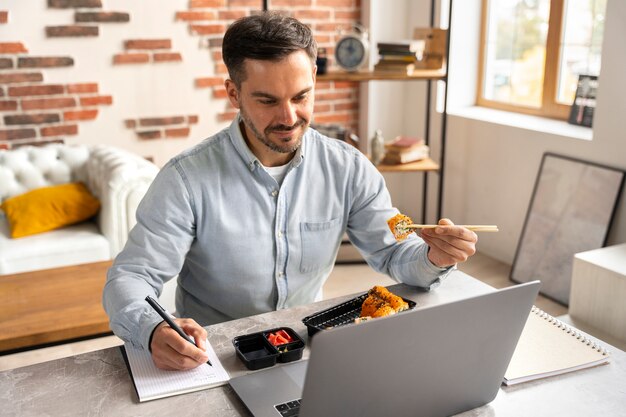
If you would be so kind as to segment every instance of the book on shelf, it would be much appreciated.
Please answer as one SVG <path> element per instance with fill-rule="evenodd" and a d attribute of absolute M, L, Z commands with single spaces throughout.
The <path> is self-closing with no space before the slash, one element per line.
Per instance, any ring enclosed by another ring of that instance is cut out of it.
<path fill-rule="evenodd" d="M 423 144 L 422 146 L 399 152 L 397 151 L 386 151 L 385 155 L 383 159 L 383 163 L 390 165 L 394 165 L 401 164 L 418 161 L 427 158 L 429 155 L 429 147 Z"/>
<path fill-rule="evenodd" d="M 374 67 L 374 71 L 377 72 L 394 73 L 410 75 L 412 74 L 415 68 L 415 63 L 399 62 L 379 61 Z"/>
<path fill-rule="evenodd" d="M 386 42 L 378 42 L 377 45 L 379 53 L 383 54 L 379 51 L 385 51 L 397 53 L 421 54 L 425 46 L 425 40 L 400 40 L 402 41 Z"/>
<path fill-rule="evenodd" d="M 400 135 L 395 138 L 391 141 L 385 144 L 386 151 L 395 151 L 400 152 L 405 151 L 425 145 L 425 141 L 423 138 L 407 136 Z"/>
<path fill-rule="evenodd" d="M 207 339 L 206 349 L 211 365 L 205 363 L 194 369 L 182 371 L 163 370 L 156 367 L 149 351 L 136 348 L 128 343 L 120 347 L 140 402 L 152 400 L 187 393 L 224 385 L 229 381 L 229 376 Z"/>
<path fill-rule="evenodd" d="M 429 147 L 425 143 L 424 139 L 416 137 L 404 136 L 397 136 L 394 140 L 385 144 L 385 156 L 383 160 L 384 163 L 394 165 L 417 161 L 429 157 Z"/>
<path fill-rule="evenodd" d="M 513 385 L 533 380 L 566 373 L 599 365 L 609 362 L 610 356 L 608 351 L 573 327 L 566 324 L 538 308 L 533 306 L 519 340 L 512 358 L 505 373 L 503 381 L 505 385 Z"/>

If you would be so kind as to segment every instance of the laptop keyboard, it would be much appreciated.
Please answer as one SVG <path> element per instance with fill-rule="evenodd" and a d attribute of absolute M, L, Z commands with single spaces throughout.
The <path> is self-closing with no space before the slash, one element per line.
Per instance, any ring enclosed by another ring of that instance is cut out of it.
<path fill-rule="evenodd" d="M 286 417 L 295 417 L 299 415 L 299 412 L 301 403 L 301 399 L 297 399 L 281 404 L 275 405 L 275 408 L 281 416 Z"/>

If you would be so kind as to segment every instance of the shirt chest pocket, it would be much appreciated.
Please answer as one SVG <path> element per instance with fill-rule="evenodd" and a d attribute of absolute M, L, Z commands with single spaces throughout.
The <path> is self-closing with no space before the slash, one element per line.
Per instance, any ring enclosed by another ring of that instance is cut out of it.
<path fill-rule="evenodd" d="M 341 218 L 336 218 L 329 221 L 321 222 L 304 222 L 300 223 L 301 245 L 302 249 L 300 271 L 304 273 L 320 270 L 326 267 L 333 261 L 342 236 L 341 222 Z"/>

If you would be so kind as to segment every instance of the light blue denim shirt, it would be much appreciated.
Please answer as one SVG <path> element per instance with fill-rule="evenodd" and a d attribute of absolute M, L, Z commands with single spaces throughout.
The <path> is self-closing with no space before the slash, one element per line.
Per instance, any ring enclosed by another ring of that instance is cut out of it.
<path fill-rule="evenodd" d="M 325 137 L 312 129 L 308 129 L 281 185 L 266 171 L 247 146 L 241 134 L 237 117 L 230 127 L 170 160 L 158 174 L 137 210 L 137 223 L 130 233 L 128 241 L 110 269 L 104 291 L 103 304 L 110 318 L 110 325 L 115 334 L 137 346 L 147 348 L 152 330 L 162 320 L 144 300 L 147 295 L 160 296 L 163 283 L 177 276 L 176 310 L 178 316 L 194 318 L 201 326 L 312 302 L 319 298 L 324 283 L 332 269 L 344 231 L 372 268 L 401 282 L 429 289 L 449 270 L 434 266 L 427 258 L 427 245 L 416 235 L 398 244 L 387 226 L 387 220 L 398 212 L 392 205 L 383 177 L 360 151 L 338 140 Z"/>

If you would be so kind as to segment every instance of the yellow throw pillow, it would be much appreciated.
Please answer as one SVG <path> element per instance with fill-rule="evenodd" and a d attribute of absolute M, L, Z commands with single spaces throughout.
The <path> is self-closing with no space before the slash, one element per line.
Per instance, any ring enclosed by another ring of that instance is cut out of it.
<path fill-rule="evenodd" d="M 100 203 L 82 183 L 70 183 L 54 186 L 39 188 L 5 200 L 0 207 L 5 213 L 9 223 L 12 238 L 17 238 L 44 232 L 83 221 L 91 217 L 97 213 L 100 207 Z"/>

